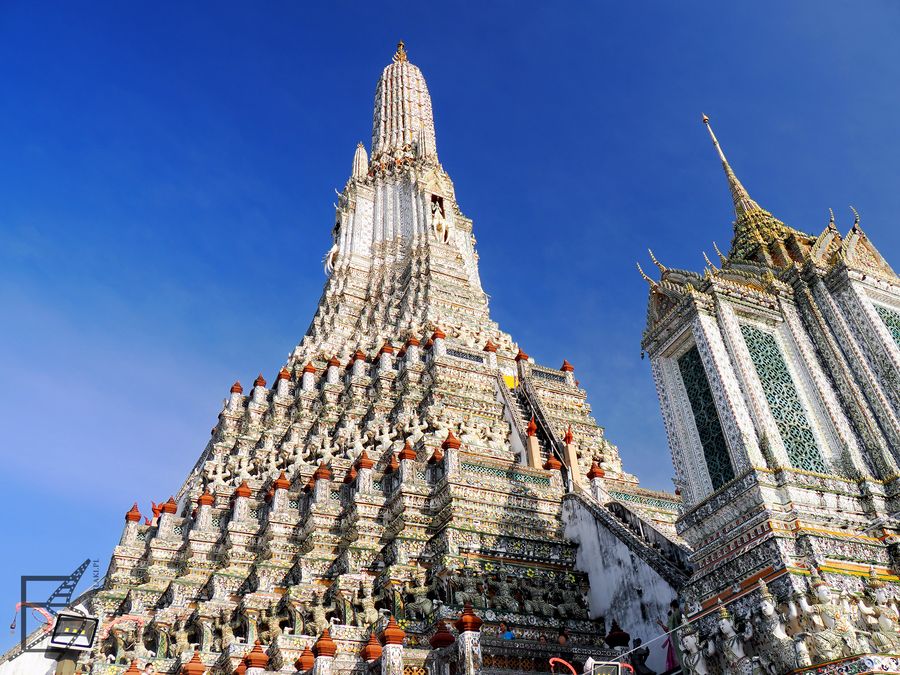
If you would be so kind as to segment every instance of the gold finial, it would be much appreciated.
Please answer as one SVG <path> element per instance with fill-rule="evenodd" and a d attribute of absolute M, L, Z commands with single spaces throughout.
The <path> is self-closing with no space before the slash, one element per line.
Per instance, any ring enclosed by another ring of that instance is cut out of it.
<path fill-rule="evenodd" d="M 667 268 L 658 261 L 651 249 L 648 248 L 648 252 L 651 260 L 654 264 L 661 272 L 665 272 Z"/>
<path fill-rule="evenodd" d="M 854 226 L 858 225 L 860 221 L 860 217 L 859 214 L 855 208 L 852 205 L 848 208 L 853 212 L 854 216 Z"/>
<path fill-rule="evenodd" d="M 407 62 L 407 54 L 405 48 L 405 43 L 401 39 L 398 43 L 396 52 L 393 57 L 393 62 Z"/>
<path fill-rule="evenodd" d="M 727 160 L 715 135 L 711 127 L 710 123 L 709 118 L 706 114 L 702 114 L 702 120 L 707 129 L 712 140 L 713 144 L 717 151 L 722 162 L 727 164 Z"/>
<path fill-rule="evenodd" d="M 717 272 L 719 271 L 717 267 L 712 263 L 707 254 L 706 251 L 703 251 L 703 257 L 708 266 L 712 269 L 713 272 Z"/>
<path fill-rule="evenodd" d="M 835 223 L 835 219 L 833 209 L 829 208 L 829 225 L 834 225 Z"/>
<path fill-rule="evenodd" d="M 721 619 L 730 619 L 730 614 L 726 606 L 722 602 L 720 598 L 717 601 L 718 614 Z"/>

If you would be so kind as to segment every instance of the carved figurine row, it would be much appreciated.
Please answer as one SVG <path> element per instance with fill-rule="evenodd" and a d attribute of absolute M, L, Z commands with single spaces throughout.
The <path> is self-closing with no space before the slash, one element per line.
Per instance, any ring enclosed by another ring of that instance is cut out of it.
<path fill-rule="evenodd" d="M 797 593 L 780 604 L 760 579 L 758 605 L 750 615 L 733 617 L 724 605 L 719 605 L 719 615 L 714 634 L 702 635 L 694 624 L 689 624 L 678 631 L 684 669 L 691 675 L 706 675 L 710 673 L 779 675 L 796 669 L 866 653 L 900 653 L 900 626 L 897 603 L 890 595 L 887 586 L 872 573 L 861 596 L 853 597 L 845 592 L 838 595 L 813 568 L 808 594 Z"/>

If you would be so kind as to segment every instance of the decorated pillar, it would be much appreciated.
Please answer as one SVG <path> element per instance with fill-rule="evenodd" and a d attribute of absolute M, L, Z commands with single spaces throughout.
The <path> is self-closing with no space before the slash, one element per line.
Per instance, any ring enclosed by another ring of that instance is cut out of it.
<path fill-rule="evenodd" d="M 590 490 L 595 499 L 601 504 L 605 504 L 610 501 L 609 495 L 605 483 L 605 472 L 594 460 L 587 474 L 587 478 L 590 486 Z"/>
<path fill-rule="evenodd" d="M 261 404 L 265 404 L 268 392 L 266 388 L 266 381 L 260 373 L 255 381 L 251 396 L 254 403 Z"/>
<path fill-rule="evenodd" d="M 574 378 L 574 366 L 566 360 L 564 359 L 560 370 L 564 375 L 566 379 L 567 384 L 571 386 L 578 386 Z"/>
<path fill-rule="evenodd" d="M 280 397 L 284 397 L 289 396 L 291 375 L 287 368 L 283 367 L 279 372 L 276 383 L 276 394 Z"/>
<path fill-rule="evenodd" d="M 135 502 L 132 507 L 125 515 L 125 525 L 119 544 L 122 546 L 134 546 L 137 540 L 138 529 L 141 518 L 141 514 L 138 508 L 137 502 Z"/>
<path fill-rule="evenodd" d="M 357 460 L 356 466 L 357 466 L 356 488 L 357 492 L 368 493 L 372 491 L 372 478 L 373 468 L 375 464 L 374 460 L 370 459 L 364 449 Z"/>
<path fill-rule="evenodd" d="M 378 358 L 378 366 L 379 372 L 383 373 L 388 372 L 393 369 L 394 348 L 386 341 L 379 351 Z"/>
<path fill-rule="evenodd" d="M 241 522 L 249 519 L 249 502 L 252 492 L 245 479 L 235 490 L 233 498 L 232 522 Z"/>
<path fill-rule="evenodd" d="M 331 470 L 327 467 L 323 460 L 314 473 L 312 478 L 315 482 L 312 493 L 312 501 L 315 503 L 322 503 L 329 498 L 331 486 L 332 474 Z"/>
<path fill-rule="evenodd" d="M 459 462 L 458 451 L 461 446 L 461 442 L 453 433 L 451 429 L 441 446 L 444 453 L 445 471 L 450 474 L 459 472 Z"/>
<path fill-rule="evenodd" d="M 446 354 L 445 333 L 439 328 L 435 328 L 431 338 L 433 344 L 432 351 L 433 355 L 435 358 Z"/>
<path fill-rule="evenodd" d="M 456 638 L 449 630 L 444 620 L 439 620 L 436 627 L 436 632 L 428 639 L 433 651 L 428 658 L 427 663 L 430 675 L 449 675 L 450 671 L 450 662 L 449 658 L 451 650 L 450 647 L 455 644 Z"/>
<path fill-rule="evenodd" d="M 315 657 L 308 644 L 294 663 L 295 671 L 298 673 L 306 673 L 312 670 L 315 665 Z"/>
<path fill-rule="evenodd" d="M 328 628 L 326 627 L 314 645 L 313 650 L 315 661 L 313 669 L 313 675 L 331 675 L 333 667 L 333 663 L 337 648 L 336 644 L 331 637 Z"/>
<path fill-rule="evenodd" d="M 569 469 L 572 480 L 574 484 L 583 485 L 584 479 L 579 466 L 577 451 L 577 446 L 574 440 L 574 435 L 570 424 L 564 437 L 564 460 Z"/>
<path fill-rule="evenodd" d="M 486 363 L 491 369 L 497 369 L 497 358 L 496 354 L 497 350 L 497 346 L 489 339 L 483 349 L 485 355 Z"/>
<path fill-rule="evenodd" d="M 539 443 L 536 435 L 537 426 L 533 415 L 526 428 L 526 453 L 528 466 L 535 469 L 541 467 L 541 456 Z"/>
<path fill-rule="evenodd" d="M 288 496 L 288 490 L 290 489 L 291 483 L 287 478 L 283 469 L 277 479 L 272 484 L 273 491 L 272 502 L 272 511 L 283 511 L 287 510 L 289 501 Z"/>
<path fill-rule="evenodd" d="M 523 379 L 530 374 L 529 363 L 530 357 L 520 348 L 515 358 L 515 361 L 517 365 L 517 372 L 520 379 Z"/>
<path fill-rule="evenodd" d="M 381 661 L 381 675 L 403 675 L 403 642 L 405 638 L 405 633 L 400 627 L 392 615 L 382 633 L 384 645 Z"/>
<path fill-rule="evenodd" d="M 241 409 L 243 402 L 243 388 L 240 382 L 236 381 L 232 386 L 230 390 L 230 395 L 227 406 L 229 411 L 235 411 Z"/>
<path fill-rule="evenodd" d="M 215 501 L 213 496 L 210 492 L 207 486 L 199 497 L 198 496 L 196 517 L 192 529 L 201 530 L 209 530 L 212 526 L 212 516 L 211 512 Z"/>
<path fill-rule="evenodd" d="M 406 365 L 420 361 L 420 341 L 414 337 L 409 337 L 404 345 Z"/>
<path fill-rule="evenodd" d="M 335 356 L 329 360 L 326 375 L 326 383 L 331 384 L 335 384 L 339 382 L 339 378 L 340 360 Z"/>
<path fill-rule="evenodd" d="M 366 354 L 360 350 L 357 350 L 352 357 L 352 378 L 364 377 L 366 373 Z"/>
<path fill-rule="evenodd" d="M 181 675 L 204 675 L 207 671 L 207 669 L 202 662 L 199 650 L 195 650 L 191 659 L 183 665 L 180 671 Z"/>
<path fill-rule="evenodd" d="M 302 374 L 301 385 L 302 391 L 313 391 L 315 384 L 316 369 L 311 362 L 307 362 L 303 368 Z"/>
<path fill-rule="evenodd" d="M 256 640 L 253 649 L 245 656 L 245 662 L 247 666 L 246 675 L 262 675 L 267 669 L 269 662 L 269 656 L 265 653 L 259 640 Z"/>
<path fill-rule="evenodd" d="M 415 463 L 417 456 L 408 439 L 407 439 L 403 448 L 400 452 L 398 457 L 400 465 L 399 470 L 400 482 L 406 482 L 415 477 Z"/>
<path fill-rule="evenodd" d="M 483 621 L 474 613 L 471 603 L 466 602 L 463 612 L 455 624 L 459 634 L 456 641 L 458 652 L 458 665 L 457 672 L 467 675 L 482 675 L 482 662 L 480 644 L 480 631 Z"/>

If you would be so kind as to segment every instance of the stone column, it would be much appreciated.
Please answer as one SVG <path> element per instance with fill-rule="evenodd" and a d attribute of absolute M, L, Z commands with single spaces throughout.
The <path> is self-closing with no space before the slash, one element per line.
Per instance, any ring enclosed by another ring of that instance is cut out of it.
<path fill-rule="evenodd" d="M 412 481 L 415 477 L 415 463 L 417 455 L 407 439 L 403 449 L 400 452 L 398 458 L 400 462 L 399 473 L 399 480 L 402 482 Z"/>
<path fill-rule="evenodd" d="M 492 369 L 497 369 L 497 358 L 496 354 L 497 350 L 497 346 L 489 339 L 483 349 L 485 356 L 486 365 Z"/>
<path fill-rule="evenodd" d="M 597 464 L 595 460 L 587 474 L 591 492 L 595 499 L 601 504 L 605 504 L 610 501 L 609 495 L 605 483 L 605 472 Z"/>
<path fill-rule="evenodd" d="M 331 384 L 337 384 L 339 381 L 339 374 L 340 362 L 336 356 L 329 359 L 326 375 L 326 383 Z"/>
<path fill-rule="evenodd" d="M 483 622 L 473 611 L 471 604 L 467 602 L 460 618 L 455 622 L 455 626 L 459 632 L 456 642 L 458 651 L 458 673 L 468 675 L 482 675 L 482 662 L 480 646 L 480 629 Z"/>
<path fill-rule="evenodd" d="M 242 407 L 243 399 L 243 388 L 239 381 L 236 381 L 232 386 L 230 390 L 230 395 L 227 406 L 229 411 L 234 411 L 238 410 Z"/>
<path fill-rule="evenodd" d="M 301 385 L 302 391 L 310 391 L 314 389 L 316 372 L 316 368 L 309 362 L 303 367 Z"/>
<path fill-rule="evenodd" d="M 574 369 L 573 365 L 564 359 L 563 363 L 560 370 L 566 378 L 566 382 L 571 386 L 577 386 L 575 381 L 574 374 Z"/>
<path fill-rule="evenodd" d="M 366 373 L 366 355 L 361 350 L 357 350 L 352 357 L 352 378 L 364 377 Z"/>
<path fill-rule="evenodd" d="M 274 481 L 272 485 L 274 492 L 272 499 L 272 511 L 283 511 L 287 510 L 289 500 L 288 493 L 291 483 L 287 478 L 285 472 L 281 471 L 279 477 Z"/>
<path fill-rule="evenodd" d="M 384 629 L 383 634 L 384 645 L 381 660 L 381 675 L 403 675 L 403 642 L 405 637 L 405 633 L 399 626 L 393 616 L 391 616 L 387 625 Z"/>
<path fill-rule="evenodd" d="M 259 640 L 256 640 L 253 648 L 245 657 L 244 661 L 247 667 L 245 671 L 246 675 L 263 675 L 267 670 L 269 662 L 269 658 L 263 649 Z"/>
<path fill-rule="evenodd" d="M 265 403 L 268 391 L 266 388 L 266 381 L 260 373 L 255 381 L 251 396 L 254 403 L 262 404 Z"/>
<path fill-rule="evenodd" d="M 373 480 L 372 475 L 375 462 L 367 454 L 364 449 L 357 461 L 356 491 L 362 493 L 371 493 Z"/>
<path fill-rule="evenodd" d="M 530 357 L 520 348 L 515 358 L 519 378 L 522 380 L 530 374 L 529 361 Z"/>
<path fill-rule="evenodd" d="M 386 341 L 379 352 L 378 363 L 378 368 L 380 373 L 386 373 L 393 369 L 394 348 Z"/>
<path fill-rule="evenodd" d="M 585 479 L 581 472 L 577 452 L 577 446 L 574 440 L 575 439 L 570 425 L 564 437 L 564 459 L 570 471 L 572 481 L 574 485 L 584 486 Z"/>
<path fill-rule="evenodd" d="M 440 328 L 436 328 L 431 338 L 433 343 L 432 350 L 433 357 L 437 358 L 446 354 L 446 347 L 445 340 L 446 336 Z"/>
<path fill-rule="evenodd" d="M 447 437 L 441 446 L 444 452 L 444 468 L 447 475 L 458 473 L 459 469 L 459 462 L 458 451 L 461 446 L 461 442 L 454 434 L 450 430 Z"/>
<path fill-rule="evenodd" d="M 245 479 L 235 490 L 234 495 L 234 501 L 231 522 L 241 522 L 249 519 L 249 499 L 252 493 Z"/>
<path fill-rule="evenodd" d="M 197 500 L 197 513 L 193 529 L 202 530 L 209 530 L 212 526 L 212 507 L 214 503 L 214 498 L 207 487 Z"/>
<path fill-rule="evenodd" d="M 405 350 L 406 348 L 405 357 L 407 366 L 411 363 L 419 362 L 420 356 L 420 341 L 414 337 L 409 337 L 405 344 Z"/>
<path fill-rule="evenodd" d="M 328 627 L 326 627 L 316 642 L 313 648 L 313 652 L 315 656 L 315 664 L 313 668 L 313 675 L 332 675 L 334 657 L 336 653 L 336 645 L 330 635 Z"/>
<path fill-rule="evenodd" d="M 125 526 L 118 545 L 125 546 L 133 546 L 136 542 L 138 530 L 141 518 L 141 514 L 138 508 L 137 502 L 135 502 L 131 509 L 125 514 Z"/>
<path fill-rule="evenodd" d="M 533 416 L 526 427 L 526 453 L 528 466 L 536 469 L 542 466 L 539 442 L 536 436 L 537 426 Z"/>
<path fill-rule="evenodd" d="M 290 389 L 290 383 L 291 375 L 287 368 L 283 367 L 278 374 L 276 384 L 276 392 L 279 397 L 285 397 L 289 395 Z"/>
<path fill-rule="evenodd" d="M 332 474 L 331 470 L 322 461 L 313 475 L 315 483 L 312 495 L 312 502 L 320 504 L 329 498 L 330 494 Z"/>

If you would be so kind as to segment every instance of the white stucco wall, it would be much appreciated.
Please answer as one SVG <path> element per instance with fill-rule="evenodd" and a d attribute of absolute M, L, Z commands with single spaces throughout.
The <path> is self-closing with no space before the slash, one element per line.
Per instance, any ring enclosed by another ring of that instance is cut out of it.
<path fill-rule="evenodd" d="M 674 589 L 647 564 L 631 552 L 629 548 L 610 532 L 577 500 L 570 499 L 565 502 L 563 514 L 566 537 L 579 544 L 575 568 L 588 574 L 590 583 L 589 604 L 592 619 L 603 615 L 608 631 L 614 619 L 633 638 L 641 638 L 651 651 L 647 665 L 659 674 L 665 671 L 665 637 L 650 642 L 664 631 L 656 624 L 657 618 L 665 624 L 670 603 L 676 596 Z"/>

